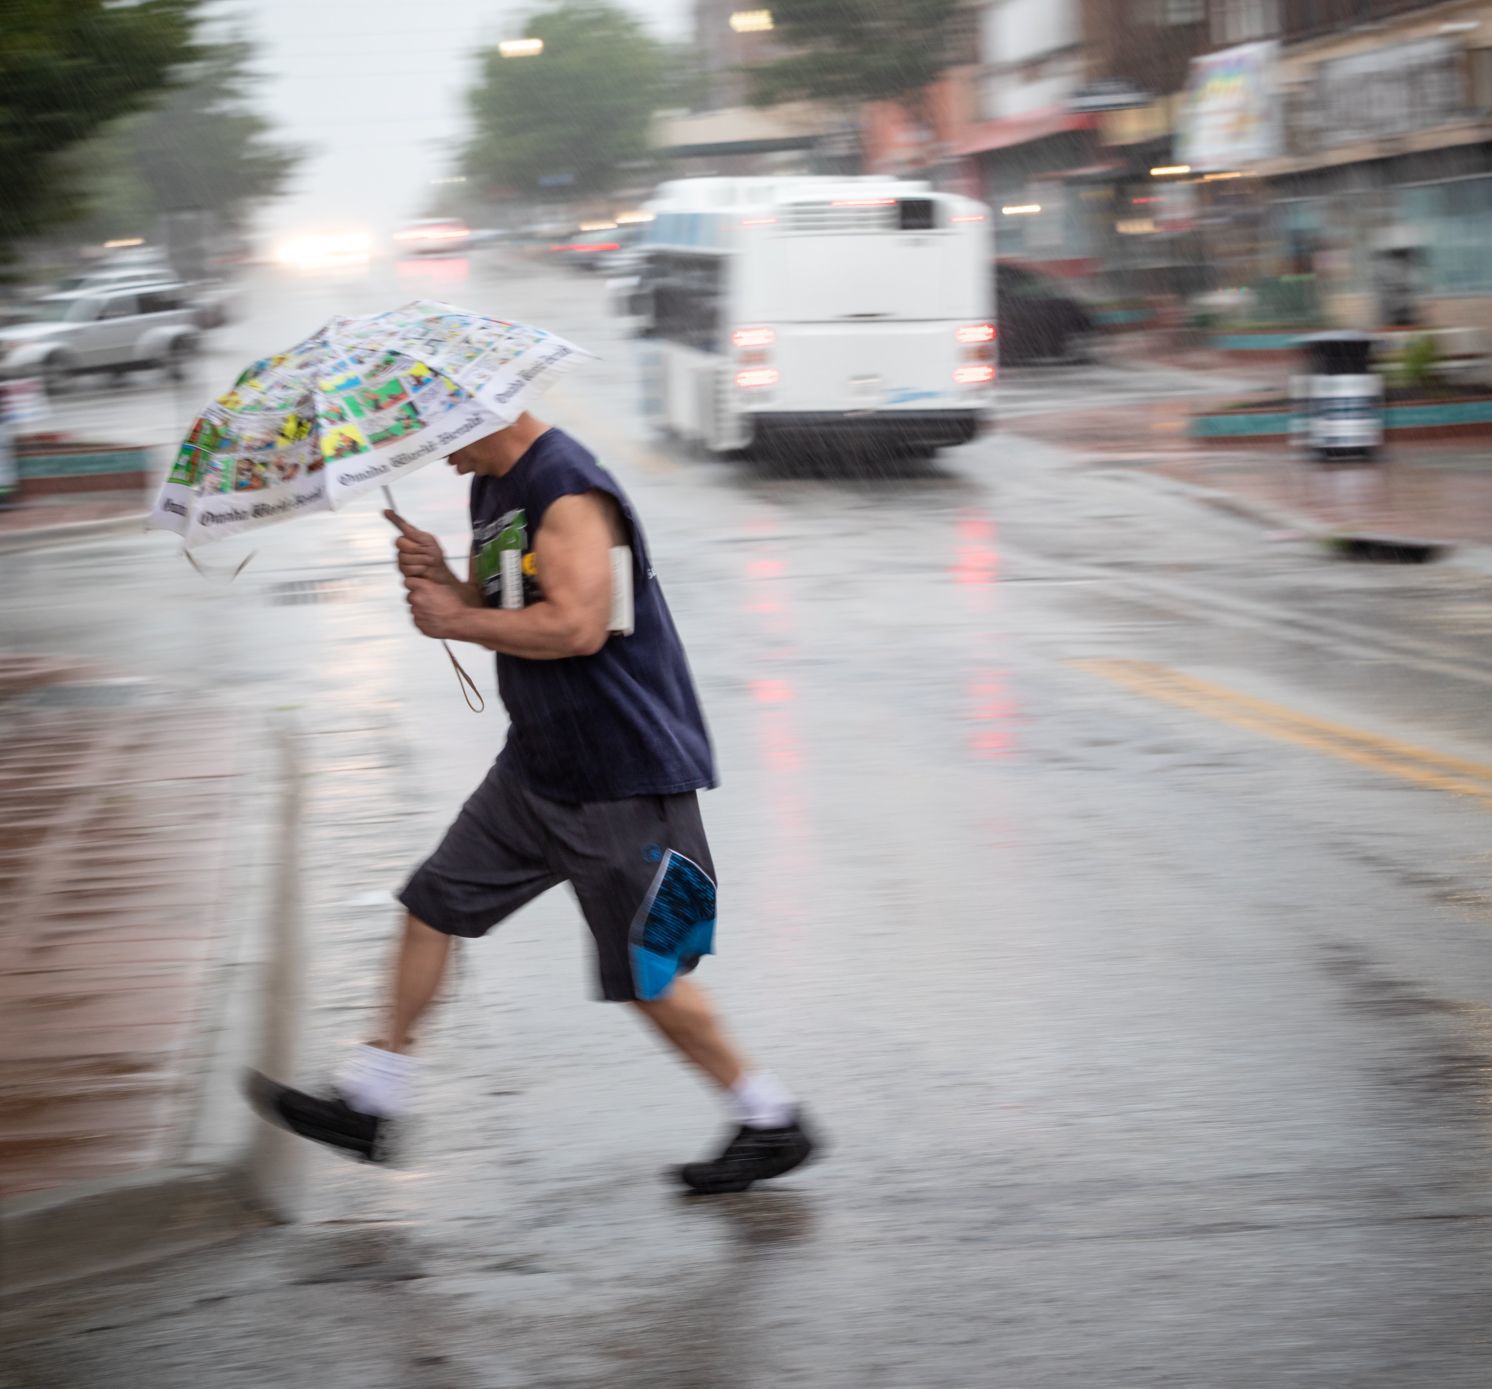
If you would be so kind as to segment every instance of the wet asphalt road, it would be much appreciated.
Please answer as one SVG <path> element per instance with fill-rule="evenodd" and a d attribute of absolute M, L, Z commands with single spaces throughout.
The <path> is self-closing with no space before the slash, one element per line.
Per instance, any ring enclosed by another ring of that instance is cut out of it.
<path fill-rule="evenodd" d="M 1492 577 L 1468 564 L 1406 571 L 1345 566 L 1156 486 L 1132 467 L 1101 465 L 1018 436 L 1020 415 L 1207 384 L 1121 366 L 1009 378 L 1010 427 L 926 467 L 826 477 L 697 458 L 650 437 L 637 416 L 634 346 L 598 314 L 599 285 L 526 266 L 439 262 L 321 286 L 262 281 L 251 320 L 223 335 L 221 362 L 298 337 L 332 311 L 362 312 L 419 291 L 547 324 L 603 354 L 553 395 L 548 415 L 591 445 L 634 493 L 712 721 L 724 784 L 704 801 L 722 888 L 721 955 L 703 970 L 746 1046 L 806 1097 L 833 1144 L 825 1161 L 769 1190 L 707 1203 L 679 1199 L 660 1173 L 717 1140 L 717 1104 L 620 1010 L 591 1003 L 585 933 L 566 894 L 554 893 L 463 954 L 458 985 L 434 1026 L 408 1164 L 382 1174 L 317 1156 L 306 1220 L 32 1307 L 11 1382 L 39 1386 L 778 1386 L 1476 1386 L 1489 1379 L 1492 826 Z M 267 709 L 293 717 L 309 782 L 303 863 L 312 963 L 307 1079 L 364 1030 L 396 912 L 385 893 L 438 834 L 502 741 L 502 714 L 469 715 L 441 654 L 408 627 L 373 504 L 221 546 L 222 562 L 259 550 L 236 584 L 203 582 L 158 537 L 6 558 L 8 647 L 90 654 L 124 674 L 201 692 L 203 737 Z M 438 467 L 400 489 L 405 512 L 464 551 L 462 487 Z M 137 426 L 176 407 L 145 385 L 76 404 Z"/>

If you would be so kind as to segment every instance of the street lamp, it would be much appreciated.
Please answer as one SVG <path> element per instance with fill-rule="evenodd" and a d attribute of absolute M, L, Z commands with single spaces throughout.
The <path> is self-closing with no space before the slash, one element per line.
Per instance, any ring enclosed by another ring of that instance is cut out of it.
<path fill-rule="evenodd" d="M 500 57 L 509 58 L 536 56 L 542 54 L 545 42 L 539 38 L 521 38 L 501 41 L 498 46 Z"/>

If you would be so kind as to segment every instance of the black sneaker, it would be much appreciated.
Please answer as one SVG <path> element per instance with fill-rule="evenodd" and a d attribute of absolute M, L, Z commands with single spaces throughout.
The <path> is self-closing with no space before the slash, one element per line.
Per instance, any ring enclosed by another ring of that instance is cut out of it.
<path fill-rule="evenodd" d="M 390 1120 L 353 1109 L 337 1094 L 322 1098 L 282 1085 L 255 1071 L 250 1071 L 245 1082 L 246 1093 L 253 1107 L 266 1119 L 301 1136 L 337 1149 L 369 1162 L 384 1163 L 390 1160 L 389 1138 L 392 1125 Z"/>
<path fill-rule="evenodd" d="M 815 1143 L 803 1125 L 801 1110 L 791 1125 L 769 1129 L 743 1126 L 730 1140 L 719 1156 L 711 1160 L 687 1164 L 679 1169 L 679 1176 L 686 1186 L 701 1194 L 719 1194 L 746 1191 L 756 1182 L 783 1175 L 804 1163 L 814 1151 Z"/>

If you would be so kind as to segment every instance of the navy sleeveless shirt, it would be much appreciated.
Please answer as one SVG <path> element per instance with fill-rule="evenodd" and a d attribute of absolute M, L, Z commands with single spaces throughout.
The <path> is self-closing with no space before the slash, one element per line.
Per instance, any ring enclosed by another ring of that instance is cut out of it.
<path fill-rule="evenodd" d="M 634 629 L 632 636 L 610 636 L 596 654 L 543 661 L 497 654 L 498 689 L 512 721 L 508 739 L 498 761 L 534 792 L 549 799 L 574 803 L 682 793 L 716 785 L 712 748 L 683 648 L 649 559 L 644 533 L 622 488 L 586 449 L 562 431 L 552 428 L 538 438 L 507 475 L 474 477 L 470 497 L 475 565 L 486 607 L 501 606 L 501 580 L 495 547 L 521 545 L 526 603 L 542 595 L 542 574 L 535 574 L 531 547 L 548 508 L 557 498 L 599 490 L 615 499 L 626 524 L 633 553 Z"/>

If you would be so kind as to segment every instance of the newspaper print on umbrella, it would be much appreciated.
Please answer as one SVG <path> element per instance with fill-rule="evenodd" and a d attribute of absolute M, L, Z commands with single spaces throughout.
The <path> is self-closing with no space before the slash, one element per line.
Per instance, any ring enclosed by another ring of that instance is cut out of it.
<path fill-rule="evenodd" d="M 317 510 L 331 510 L 515 421 L 555 379 L 589 354 L 543 329 L 485 317 L 434 301 L 416 301 L 398 309 L 359 318 L 337 318 L 295 347 L 254 363 L 198 417 L 179 450 L 147 524 L 181 534 L 189 546 Z"/>

